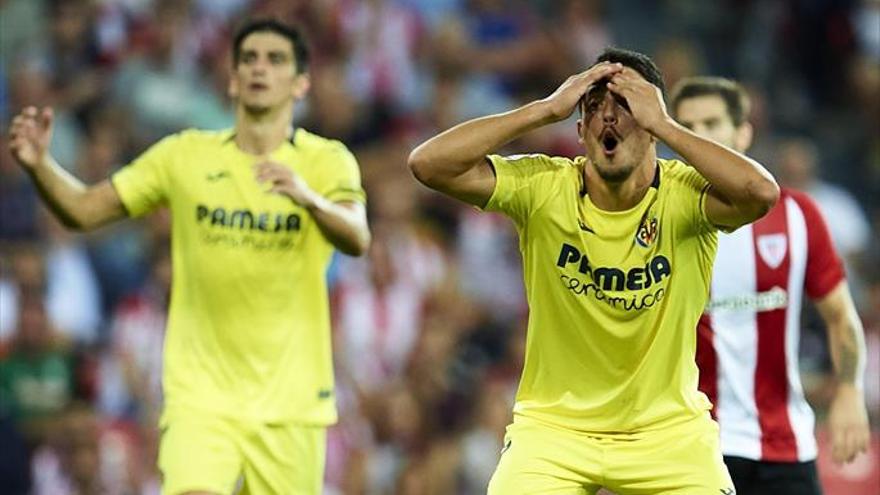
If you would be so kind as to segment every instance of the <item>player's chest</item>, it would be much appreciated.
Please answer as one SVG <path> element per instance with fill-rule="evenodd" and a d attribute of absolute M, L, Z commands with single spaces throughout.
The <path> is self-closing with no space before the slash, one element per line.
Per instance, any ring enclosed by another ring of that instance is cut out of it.
<path fill-rule="evenodd" d="M 280 208 L 291 205 L 290 198 L 271 190 L 274 182 L 267 180 L 259 180 L 257 172 L 258 166 L 267 160 L 240 154 L 208 153 L 195 160 L 180 161 L 173 170 L 170 179 L 173 192 L 172 201 L 190 204 L 197 203 L 222 203 L 244 205 L 265 208 Z M 300 178 L 307 184 L 313 183 L 316 179 L 306 160 L 296 155 L 287 154 L 280 156 L 272 156 L 268 160 L 275 164 L 282 173 L 277 180 L 289 181 L 294 177 Z"/>
<path fill-rule="evenodd" d="M 567 295 L 587 305 L 598 304 L 609 310 L 633 311 L 652 307 L 662 299 L 665 287 L 673 274 L 673 259 L 667 249 L 672 245 L 663 235 L 663 223 L 653 208 L 647 207 L 626 215 L 599 216 L 587 214 L 575 207 L 557 209 L 561 214 L 554 215 L 532 232 L 534 236 L 528 247 L 527 257 L 546 265 L 546 270 L 541 270 L 551 284 Z"/>

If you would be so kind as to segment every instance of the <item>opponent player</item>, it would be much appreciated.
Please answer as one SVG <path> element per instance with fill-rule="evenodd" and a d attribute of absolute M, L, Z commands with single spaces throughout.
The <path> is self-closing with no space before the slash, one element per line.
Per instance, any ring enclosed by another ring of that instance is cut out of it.
<path fill-rule="evenodd" d="M 530 313 L 525 364 L 502 457 L 489 486 L 489 494 L 593 494 L 602 486 L 623 494 L 694 493 L 733 493 L 732 483 L 722 461 L 709 401 L 697 389 L 698 373 L 694 358 L 696 342 L 695 326 L 706 301 L 719 228 L 734 228 L 761 217 L 776 202 L 779 189 L 769 173 L 758 163 L 686 130 L 667 115 L 662 94 L 662 76 L 648 56 L 610 48 L 586 71 L 568 78 L 552 95 L 509 112 L 468 121 L 434 137 L 412 151 L 408 163 L 416 177 L 430 187 L 483 209 L 503 212 L 513 219 L 519 234 Z M 537 155 L 500 156 L 491 154 L 509 141 L 535 128 L 568 118 L 578 106 L 582 112 L 577 127 L 586 155 L 575 159 Z M 692 164 L 656 158 L 656 140 L 662 140 Z"/>
<path fill-rule="evenodd" d="M 52 126 L 52 110 L 28 108 L 12 120 L 11 153 L 30 175 L 48 206 L 70 228 L 90 230 L 127 216 L 139 216 L 166 205 L 172 214 L 173 283 L 165 349 L 163 380 L 165 404 L 161 422 L 162 433 L 159 458 L 165 493 L 231 493 L 241 477 L 245 493 L 319 493 L 322 485 L 326 426 L 336 420 L 325 271 L 334 248 L 356 256 L 366 251 L 370 238 L 357 162 L 344 145 L 292 127 L 293 107 L 309 89 L 308 50 L 297 30 L 269 19 L 246 23 L 234 37 L 230 94 L 236 101 L 235 129 L 219 132 L 185 131 L 163 139 L 109 179 L 88 187 L 64 171 L 47 152 Z"/>
<path fill-rule="evenodd" d="M 803 193 L 783 188 L 780 201 L 764 218 L 731 234 L 720 236 L 712 280 L 711 301 L 699 323 L 697 356 L 700 369 L 700 388 L 714 404 L 713 414 L 720 424 L 722 451 L 737 490 L 746 494 L 807 495 L 820 493 L 815 464 L 817 449 L 813 434 L 815 416 L 805 400 L 799 377 L 798 352 L 801 306 L 804 293 L 814 300 L 826 325 L 838 387 L 831 406 L 829 421 L 834 461 L 847 462 L 867 447 L 869 431 L 862 386 L 865 357 L 862 328 L 845 279 L 842 264 L 834 249 L 823 218 L 813 201 Z M 743 153 L 750 147 L 753 131 L 748 121 L 750 102 L 741 85 L 723 78 L 700 77 L 682 80 L 672 92 L 670 110 L 680 123 L 700 135 Z"/>

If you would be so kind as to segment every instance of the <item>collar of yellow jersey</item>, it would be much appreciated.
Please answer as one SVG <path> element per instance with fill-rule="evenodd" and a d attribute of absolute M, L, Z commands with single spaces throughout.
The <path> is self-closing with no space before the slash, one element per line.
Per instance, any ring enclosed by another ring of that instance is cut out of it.
<path fill-rule="evenodd" d="M 297 128 L 294 126 L 292 126 L 288 135 L 287 140 L 292 146 L 296 146 L 296 140 L 295 142 Z M 233 143 L 237 133 L 233 130 L 228 137 L 224 140 L 223 144 Z"/>

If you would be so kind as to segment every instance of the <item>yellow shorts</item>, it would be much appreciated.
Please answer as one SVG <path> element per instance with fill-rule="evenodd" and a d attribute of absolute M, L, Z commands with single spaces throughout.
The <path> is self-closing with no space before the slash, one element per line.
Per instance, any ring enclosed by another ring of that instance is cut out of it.
<path fill-rule="evenodd" d="M 695 494 L 733 495 L 735 491 L 720 451 L 717 424 L 707 416 L 661 430 L 625 435 L 594 436 L 553 426 L 527 418 L 518 417 L 507 429 L 502 455 L 488 488 L 489 495 L 534 495 L 543 494 L 566 495 L 592 495 L 604 486 L 620 495 L 661 494 Z"/>
<path fill-rule="evenodd" d="M 269 424 L 240 421 L 197 412 L 189 414 L 177 412 L 163 417 L 161 424 L 162 434 L 159 447 L 159 466 L 163 479 L 163 494 L 175 495 L 189 491 L 207 491 L 220 494 L 231 494 L 241 482 L 241 494 L 282 494 L 313 495 L 321 493 L 325 455 L 326 428 L 293 424 Z"/>

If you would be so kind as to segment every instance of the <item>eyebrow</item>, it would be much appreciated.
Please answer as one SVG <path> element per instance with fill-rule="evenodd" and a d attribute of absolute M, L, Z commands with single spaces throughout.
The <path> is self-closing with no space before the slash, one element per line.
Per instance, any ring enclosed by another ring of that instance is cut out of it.
<path fill-rule="evenodd" d="M 266 53 L 270 56 L 281 56 L 287 58 L 291 58 L 291 55 L 286 52 L 282 50 L 270 50 Z M 256 55 L 259 51 L 255 49 L 245 49 L 241 51 L 241 56 L 252 55 Z"/>
<path fill-rule="evenodd" d="M 587 93 L 586 97 L 588 100 L 591 99 L 604 97 L 604 95 L 608 90 L 607 86 L 608 78 L 597 81 L 592 87 L 591 87 Z"/>

